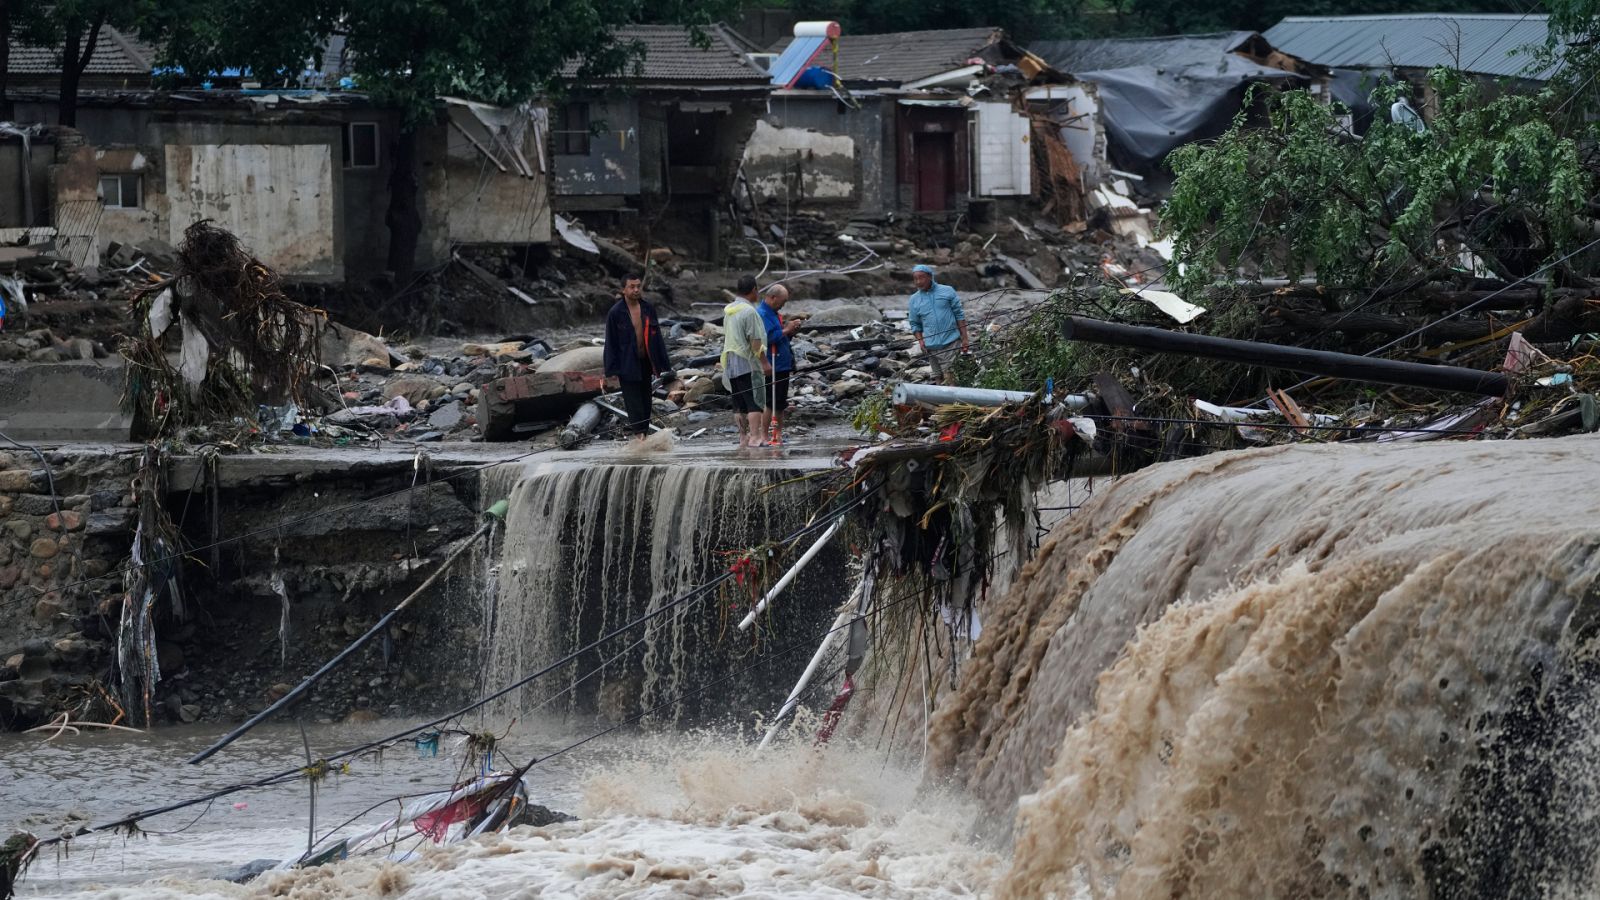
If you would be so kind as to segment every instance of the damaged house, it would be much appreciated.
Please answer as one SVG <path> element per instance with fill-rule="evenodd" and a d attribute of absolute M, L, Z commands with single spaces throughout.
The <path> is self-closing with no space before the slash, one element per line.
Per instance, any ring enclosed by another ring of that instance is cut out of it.
<path fill-rule="evenodd" d="M 126 90 L 97 87 L 80 91 L 76 130 L 28 128 L 41 136 L 39 153 L 15 137 L 0 144 L 0 226 L 40 228 L 81 263 L 98 257 L 110 243 L 176 245 L 191 222 L 209 218 L 238 235 L 270 266 L 296 279 L 336 281 L 379 274 L 386 269 L 391 146 L 401 115 L 358 92 L 303 90 Z M 551 240 L 547 113 L 539 106 L 510 110 L 452 98 L 439 99 L 435 121 L 420 133 L 422 230 L 416 262 L 420 269 L 440 265 L 461 245 L 531 245 Z M 52 90 L 12 90 L 18 123 L 56 122 L 56 98 Z M 25 163 L 7 163 L 23 155 L 34 157 Z M 12 184 L 23 200 L 11 202 Z"/>
<path fill-rule="evenodd" d="M 1036 42 L 1029 48 L 1054 67 L 1096 87 L 1099 123 L 1105 128 L 1105 155 L 1115 168 L 1162 181 L 1162 163 L 1168 153 L 1180 145 L 1221 135 L 1240 112 L 1250 84 L 1305 87 L 1318 93 L 1324 89 L 1325 73 L 1318 67 L 1281 51 L 1254 31 L 1221 33 L 1143 38 Z M 1060 99 L 1048 89 L 1035 88 L 1028 96 L 1037 103 L 1055 104 Z M 1070 144 L 1087 139 L 1072 127 L 1064 125 L 1063 136 Z M 1095 119 L 1074 108 L 1068 118 L 1073 122 Z"/>
<path fill-rule="evenodd" d="M 843 35 L 835 22 L 802 22 L 766 56 L 774 90 L 769 112 L 758 125 L 744 156 L 744 173 L 755 196 L 792 205 L 802 202 L 831 202 L 865 215 L 905 212 L 936 214 L 966 210 L 974 198 L 1028 197 L 1035 192 L 1030 119 L 1017 101 L 1021 86 L 1059 80 L 1049 67 L 992 27 L 863 35 Z"/>
<path fill-rule="evenodd" d="M 1361 134 L 1374 111 L 1370 98 L 1373 88 L 1385 80 L 1402 80 L 1410 85 L 1415 112 L 1427 120 L 1432 104 L 1426 73 L 1439 66 L 1457 69 L 1497 89 L 1536 90 L 1555 73 L 1553 67 L 1540 66 L 1533 52 L 1545 48 L 1550 36 L 1548 14 L 1494 14 L 1440 13 L 1345 16 L 1287 17 L 1266 32 L 1264 37 L 1281 51 L 1330 70 L 1330 96 L 1352 110 L 1354 131 Z"/>
<path fill-rule="evenodd" d="M 690 248 L 705 258 L 718 259 L 722 220 L 736 183 L 740 157 L 771 92 L 765 74 L 748 60 L 740 40 L 722 25 L 704 30 L 702 46 L 687 27 L 641 24 L 617 30 L 617 41 L 634 43 L 640 55 L 630 70 L 619 76 L 572 85 L 551 112 L 555 203 L 557 211 L 604 226 L 674 235 L 679 242 L 694 234 L 710 236 L 705 245 Z M 576 62 L 566 69 L 569 80 L 577 75 Z"/>

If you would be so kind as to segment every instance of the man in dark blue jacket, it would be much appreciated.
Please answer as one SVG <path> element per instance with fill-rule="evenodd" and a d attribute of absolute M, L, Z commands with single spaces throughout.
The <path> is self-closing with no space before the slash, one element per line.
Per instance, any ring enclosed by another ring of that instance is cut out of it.
<path fill-rule="evenodd" d="M 652 378 L 658 375 L 667 381 L 671 378 L 670 361 L 655 308 L 642 298 L 642 276 L 629 276 L 624 282 L 621 296 L 607 314 L 604 349 L 604 374 L 618 382 L 628 419 L 628 429 L 637 440 L 642 440 L 647 432 L 651 416 Z"/>

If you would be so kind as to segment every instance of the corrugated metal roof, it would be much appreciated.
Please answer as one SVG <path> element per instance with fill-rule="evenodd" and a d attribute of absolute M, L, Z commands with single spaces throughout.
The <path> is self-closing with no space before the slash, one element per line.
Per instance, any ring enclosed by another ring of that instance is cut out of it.
<path fill-rule="evenodd" d="M 1217 65 L 1224 54 L 1228 54 L 1249 40 L 1255 33 L 1248 31 L 1234 31 L 1191 35 L 1097 40 L 1062 40 L 1033 42 L 1028 49 L 1042 58 L 1055 69 L 1069 73 L 1151 66 L 1166 68 L 1195 65 Z"/>
<path fill-rule="evenodd" d="M 1279 50 L 1316 64 L 1338 68 L 1429 68 L 1449 66 L 1480 75 L 1548 78 L 1551 72 L 1528 73 L 1531 56 L 1524 48 L 1545 46 L 1549 33 L 1548 16 L 1540 14 L 1413 14 L 1323 17 L 1288 17 L 1264 33 L 1266 38 Z"/>
<path fill-rule="evenodd" d="M 85 74 L 91 76 L 142 76 L 147 79 L 151 74 L 155 52 L 153 47 L 135 37 L 104 25 Z M 9 73 L 16 75 L 58 75 L 61 71 L 60 48 L 26 45 L 13 38 L 10 42 Z"/>
<path fill-rule="evenodd" d="M 750 62 L 723 26 L 717 25 L 704 29 L 710 44 L 703 48 L 695 45 L 690 31 L 687 27 L 664 25 L 632 25 L 616 29 L 612 34 L 618 42 L 638 42 L 644 47 L 638 70 L 629 69 L 611 81 L 676 83 L 697 82 L 750 82 L 766 85 L 770 77 Z M 564 68 L 563 77 L 570 79 L 577 75 L 579 62 L 571 59 Z"/>
<path fill-rule="evenodd" d="M 1001 37 L 1000 31 L 992 26 L 960 29 L 916 31 L 871 35 L 844 34 L 838 40 L 838 57 L 837 74 L 845 83 L 880 82 L 901 85 L 957 68 Z M 773 51 L 781 53 L 794 38 L 786 38 L 773 47 Z M 819 62 L 832 68 L 832 54 L 826 52 Z"/>

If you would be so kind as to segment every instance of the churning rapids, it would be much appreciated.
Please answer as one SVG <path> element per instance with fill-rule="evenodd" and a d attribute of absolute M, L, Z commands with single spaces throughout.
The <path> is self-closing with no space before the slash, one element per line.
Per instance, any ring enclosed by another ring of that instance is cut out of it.
<path fill-rule="evenodd" d="M 533 798 L 582 819 L 424 851 L 407 864 L 359 860 L 268 876 L 243 886 L 205 880 L 204 874 L 304 842 L 303 787 L 235 798 L 250 804 L 187 825 L 193 813 L 148 823 L 151 838 L 97 837 L 34 863 L 22 895 L 290 897 L 736 896 L 1033 897 L 1593 896 L 1600 870 L 1600 701 L 1596 665 L 1600 498 L 1583 488 L 1600 466 L 1600 439 L 1580 437 L 1535 442 L 1304 446 L 1230 453 L 1156 466 L 1110 484 L 1052 532 L 1010 588 L 982 608 L 983 631 L 952 687 L 933 675 L 930 721 L 901 729 L 897 748 L 876 745 L 891 685 L 868 683 L 833 744 L 813 750 L 808 732 L 763 754 L 749 741 L 657 725 L 648 732 L 624 732 L 533 770 Z M 95 817 L 214 784 L 179 762 L 210 735 L 178 733 L 148 737 L 6 738 L 0 781 L 0 825 L 45 824 L 74 806 Z M 397 756 L 323 790 L 325 818 L 340 820 L 438 770 Z M 698 640 L 693 623 L 673 621 L 613 694 L 670 696 L 674 663 Z M 543 752 L 586 730 L 566 716 L 544 729 L 523 698 L 524 752 Z M 525 536 L 500 581 L 530 583 L 561 555 Z M 230 766 L 298 750 L 298 731 L 254 736 Z M 538 624 L 547 612 L 499 621 L 508 630 L 586 632 L 583 622 Z M 550 487 L 523 487 L 549 510 L 583 505 Z M 665 515 L 631 539 L 649 544 L 676 525 Z M 527 667 L 502 643 L 490 654 L 518 672 Z M 705 554 L 715 539 L 699 531 L 681 541 Z M 660 581 L 699 576 L 687 560 Z M 721 714 L 749 716 L 741 695 Z M 656 582 L 642 603 L 674 587 Z M 901 660 L 874 670 L 897 676 Z"/>

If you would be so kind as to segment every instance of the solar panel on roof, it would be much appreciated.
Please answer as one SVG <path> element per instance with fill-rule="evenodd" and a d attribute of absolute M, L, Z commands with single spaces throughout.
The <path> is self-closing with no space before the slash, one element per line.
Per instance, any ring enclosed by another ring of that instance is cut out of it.
<path fill-rule="evenodd" d="M 790 87 L 799 76 L 805 71 L 827 42 L 828 38 L 823 36 L 807 37 L 796 37 L 771 65 L 771 83 L 776 86 L 785 88 Z"/>

